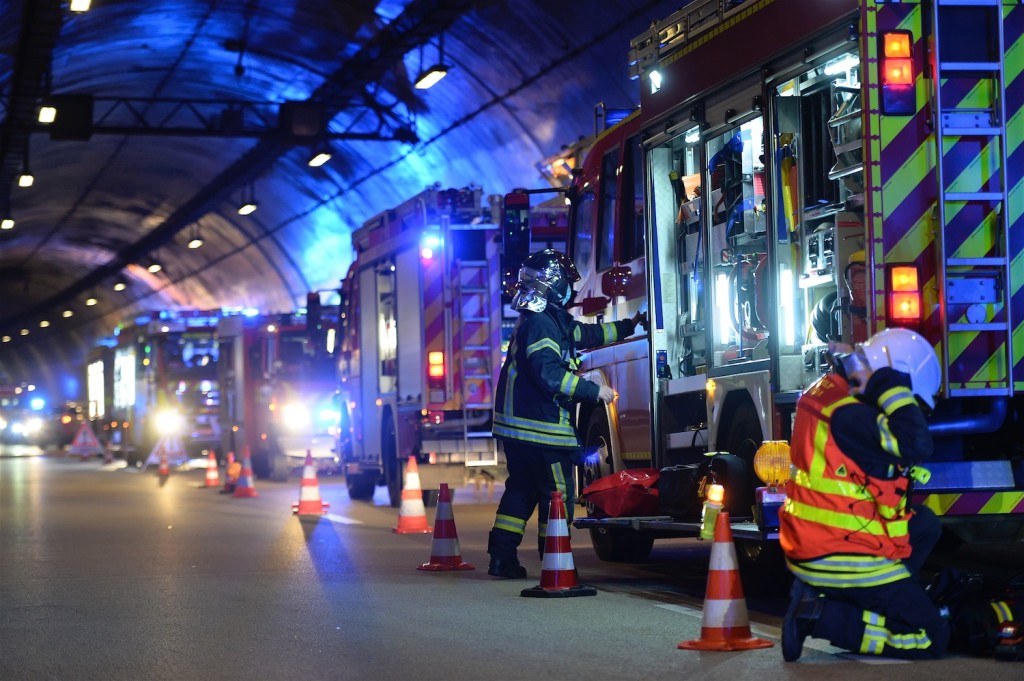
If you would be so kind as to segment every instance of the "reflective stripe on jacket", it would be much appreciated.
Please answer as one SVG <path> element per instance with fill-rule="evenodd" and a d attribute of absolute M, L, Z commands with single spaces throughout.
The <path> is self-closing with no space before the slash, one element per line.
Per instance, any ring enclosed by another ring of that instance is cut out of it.
<path fill-rule="evenodd" d="M 565 311 L 550 305 L 543 312 L 523 311 L 514 331 L 496 389 L 492 431 L 495 436 L 524 441 L 538 446 L 576 448 L 580 446 L 576 430 L 570 419 L 569 407 L 575 402 L 598 402 L 598 385 L 575 374 L 576 363 L 575 350 L 609 344 L 631 335 L 635 327 L 630 320 L 599 324 L 581 324 Z"/>
<path fill-rule="evenodd" d="M 849 394 L 845 379 L 829 374 L 820 379 L 801 396 L 796 413 L 791 453 L 793 468 L 787 488 L 788 497 L 780 514 L 780 543 L 790 561 L 807 562 L 804 568 L 819 579 L 808 580 L 822 584 L 830 574 L 839 577 L 831 586 L 862 586 L 867 584 L 849 583 L 849 575 L 857 575 L 870 583 L 884 583 L 903 578 L 908 574 L 897 561 L 910 555 L 907 504 L 907 479 L 901 476 L 889 479 L 867 476 L 861 467 L 837 446 L 831 428 L 832 414 L 839 409 L 859 402 Z M 883 419 L 875 423 L 862 423 L 861 427 L 878 429 L 879 447 L 893 447 L 885 439 L 890 436 Z"/>

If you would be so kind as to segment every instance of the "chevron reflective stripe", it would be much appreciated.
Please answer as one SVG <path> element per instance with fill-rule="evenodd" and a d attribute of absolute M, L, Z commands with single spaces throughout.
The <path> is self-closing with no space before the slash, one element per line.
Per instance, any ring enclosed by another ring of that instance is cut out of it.
<path fill-rule="evenodd" d="M 1012 276 L 1009 287 L 1011 318 L 1015 323 L 1013 330 L 1013 369 L 1012 378 L 1015 390 L 1024 390 L 1024 274 L 1024 225 L 1024 6 L 1019 3 L 1008 4 L 1004 2 L 1003 11 L 1004 41 L 1007 47 L 1004 63 L 1004 103 L 1008 117 L 1006 129 L 1007 171 L 1009 201 L 1006 207 L 1010 238 L 1009 251 L 1012 257 L 1010 271 L 1017 276 Z"/>
<path fill-rule="evenodd" d="M 426 385 L 426 360 L 431 352 L 445 352 L 445 314 L 443 278 L 443 250 L 429 261 L 419 260 L 423 263 L 421 275 L 422 287 L 423 331 L 423 357 L 424 365 L 422 382 Z M 401 306 L 403 302 L 415 304 L 416 301 L 403 300 L 403 296 L 409 296 L 405 291 L 396 291 L 397 305 Z M 426 402 L 436 405 L 444 403 L 430 399 L 430 394 L 437 391 L 426 390 Z M 445 356 L 446 370 L 451 371 L 450 358 Z M 400 329 L 400 333 L 413 333 L 413 331 Z"/>
<path fill-rule="evenodd" d="M 958 493 L 916 493 L 912 495 L 913 503 L 925 505 L 939 516 L 964 516 L 1010 514 L 1024 514 L 1024 491 L 1015 490 L 997 492 L 981 491 Z"/>
<path fill-rule="evenodd" d="M 1014 616 L 1010 605 L 1004 601 L 995 601 L 990 604 L 994 611 L 998 622 L 1001 623 L 1010 622 L 1014 620 Z"/>

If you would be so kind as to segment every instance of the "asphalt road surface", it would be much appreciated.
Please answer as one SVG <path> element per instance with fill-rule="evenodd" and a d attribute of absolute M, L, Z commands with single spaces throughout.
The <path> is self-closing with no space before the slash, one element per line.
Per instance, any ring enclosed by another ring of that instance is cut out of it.
<path fill-rule="evenodd" d="M 573 532 L 573 552 L 581 583 L 596 586 L 596 598 L 521 598 L 520 592 L 539 583 L 540 562 L 532 549 L 536 526 L 531 521 L 521 555 L 530 578 L 507 582 L 486 576 L 486 537 L 501 489 L 459 488 L 452 505 L 462 558 L 477 569 L 457 572 L 428 572 L 415 569 L 431 557 L 432 534 L 395 534 L 399 511 L 388 507 L 381 489 L 374 503 L 351 503 L 341 479 L 320 476 L 319 487 L 329 515 L 302 521 L 290 512 L 299 497 L 300 474 L 287 483 L 255 482 L 256 498 L 235 498 L 204 487 L 204 471 L 175 468 L 162 480 L 153 466 L 142 473 L 95 459 L 86 461 L 5 447 L 0 456 L 0 679 L 213 680 L 420 679 L 424 680 L 653 679 L 863 679 L 1021 679 L 1024 665 L 961 657 L 923 663 L 889 662 L 845 654 L 811 638 L 799 663 L 783 663 L 778 643 L 784 598 L 746 598 L 753 634 L 776 645 L 746 652 L 703 652 L 677 649 L 678 642 L 700 638 L 709 548 L 693 540 L 658 541 L 650 561 L 639 566 L 598 562 L 584 533 Z M 427 508 L 431 525 L 436 509 Z"/>

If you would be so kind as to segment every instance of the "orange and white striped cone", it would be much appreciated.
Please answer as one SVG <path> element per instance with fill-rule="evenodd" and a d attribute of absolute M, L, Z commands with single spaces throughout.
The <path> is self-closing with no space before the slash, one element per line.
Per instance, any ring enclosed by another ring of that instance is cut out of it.
<path fill-rule="evenodd" d="M 169 464 L 167 450 L 165 444 L 162 440 L 159 445 L 159 458 L 158 473 L 160 477 L 165 477 L 169 476 Z"/>
<path fill-rule="evenodd" d="M 471 570 L 476 568 L 472 565 L 462 561 L 448 485 L 442 482 L 439 490 L 430 560 L 416 568 L 420 570 L 433 571 Z"/>
<path fill-rule="evenodd" d="M 292 513 L 302 516 L 317 516 L 325 514 L 329 504 L 321 501 L 320 490 L 317 475 L 317 471 L 310 451 L 308 449 L 300 488 L 300 497 L 298 502 L 292 504 Z"/>
<path fill-rule="evenodd" d="M 403 486 L 398 524 L 392 531 L 396 533 L 430 533 L 432 529 L 428 526 L 416 460 L 414 456 L 409 456 Z"/>
<path fill-rule="evenodd" d="M 207 488 L 220 486 L 220 482 L 218 464 L 215 451 L 211 449 L 208 455 L 208 459 L 205 477 L 205 487 Z"/>
<path fill-rule="evenodd" d="M 572 555 L 564 500 L 560 491 L 552 491 L 542 564 L 540 585 L 520 591 L 522 597 L 564 597 L 597 596 L 596 588 L 578 584 L 576 572 Z"/>
<path fill-rule="evenodd" d="M 254 476 L 252 471 L 250 451 L 247 446 L 244 451 L 242 467 L 241 473 L 233 493 L 233 497 L 243 497 L 245 498 L 258 496 L 254 486 Z"/>
<path fill-rule="evenodd" d="M 679 643 L 677 647 L 681 649 L 700 650 L 735 651 L 773 647 L 773 642 L 752 636 L 746 604 L 740 579 L 728 512 L 720 511 L 716 519 L 700 638 Z"/>

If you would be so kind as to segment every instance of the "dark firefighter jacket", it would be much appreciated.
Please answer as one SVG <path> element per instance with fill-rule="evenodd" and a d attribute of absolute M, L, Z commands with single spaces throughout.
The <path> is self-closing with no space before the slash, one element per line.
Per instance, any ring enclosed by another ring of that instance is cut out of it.
<path fill-rule="evenodd" d="M 909 468 L 931 455 L 931 443 L 924 417 L 909 388 L 909 376 L 883 368 L 872 375 L 864 395 L 850 398 L 845 380 L 832 374 L 822 378 L 801 395 L 794 427 L 792 456 L 793 474 L 787 488 L 787 501 L 780 515 L 780 541 L 794 572 L 809 583 L 821 586 L 871 586 L 905 578 L 909 574 L 899 561 L 910 555 L 908 528 Z"/>
<path fill-rule="evenodd" d="M 598 402 L 598 385 L 576 375 L 576 350 L 609 344 L 631 335 L 636 327 L 630 320 L 599 324 L 580 324 L 566 311 L 550 305 L 542 312 L 523 311 L 515 329 L 499 378 L 495 398 L 493 432 L 494 436 L 519 440 L 543 447 L 579 448 L 580 444 L 576 431 L 570 420 L 569 407 L 574 402 Z"/>

